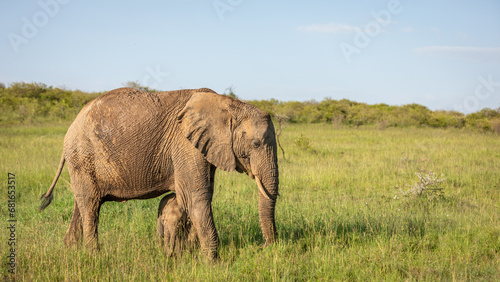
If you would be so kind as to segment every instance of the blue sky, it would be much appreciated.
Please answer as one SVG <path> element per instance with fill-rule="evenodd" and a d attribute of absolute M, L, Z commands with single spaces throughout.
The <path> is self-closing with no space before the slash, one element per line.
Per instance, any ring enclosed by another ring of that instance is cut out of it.
<path fill-rule="evenodd" d="M 325 98 L 346 99 L 373 104 L 384 103 L 395 105 L 418 103 L 433 109 L 454 110 L 473 112 L 485 107 L 500 108 L 500 1 L 426 0 L 334 1 L 190 0 L 162 1 L 111 1 L 42 0 L 38 1 L 0 1 L 0 82 L 41 82 L 49 85 L 87 91 L 102 91 L 122 87 L 126 81 L 138 81 L 144 85 L 163 90 L 209 87 L 222 94 L 230 85 L 241 99 L 320 100 Z"/>

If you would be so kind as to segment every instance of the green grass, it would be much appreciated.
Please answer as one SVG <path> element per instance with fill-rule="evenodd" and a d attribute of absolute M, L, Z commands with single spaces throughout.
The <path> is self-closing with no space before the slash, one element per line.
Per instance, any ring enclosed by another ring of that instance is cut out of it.
<path fill-rule="evenodd" d="M 63 138 L 70 123 L 38 126 L 0 127 L 1 217 L 7 220 L 7 172 L 15 173 L 17 182 L 16 278 L 20 280 L 62 281 L 97 280 L 128 281 L 282 280 L 500 280 L 500 139 L 498 135 L 451 129 L 389 128 L 385 130 L 337 128 L 330 125 L 288 125 L 283 134 L 281 143 L 286 151 L 287 161 L 280 157 L 280 195 L 276 214 L 279 239 L 275 245 L 265 248 L 258 221 L 256 184 L 244 174 L 218 172 L 213 205 L 215 220 L 220 238 L 220 263 L 209 264 L 198 251 L 175 259 L 165 258 L 156 239 L 156 211 L 160 198 L 119 203 L 105 203 L 101 211 L 99 234 L 102 247 L 100 253 L 91 253 L 83 249 L 65 249 L 63 238 L 70 221 L 73 205 L 68 173 L 66 168 L 56 188 L 54 202 L 42 213 L 38 213 L 39 196 L 46 191 L 54 176 L 61 154 Z M 419 169 L 445 174 L 444 197 L 404 197 L 395 186 L 404 188 L 417 182 Z M 6 221 L 2 220 L 0 248 L 2 276 L 8 277 L 6 259 L 8 254 Z"/>

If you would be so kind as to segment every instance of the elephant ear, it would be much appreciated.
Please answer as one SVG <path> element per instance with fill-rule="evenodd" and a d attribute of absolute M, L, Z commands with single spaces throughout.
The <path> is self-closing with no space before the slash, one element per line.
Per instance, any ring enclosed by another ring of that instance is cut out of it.
<path fill-rule="evenodd" d="M 233 171 L 236 167 L 236 158 L 233 151 L 232 136 L 232 124 L 233 120 L 229 110 L 231 99 L 221 95 L 207 92 L 203 93 L 198 92 L 193 94 L 182 111 L 179 114 L 177 118 L 180 124 L 181 129 L 185 137 L 204 155 L 208 162 L 225 171 Z"/>

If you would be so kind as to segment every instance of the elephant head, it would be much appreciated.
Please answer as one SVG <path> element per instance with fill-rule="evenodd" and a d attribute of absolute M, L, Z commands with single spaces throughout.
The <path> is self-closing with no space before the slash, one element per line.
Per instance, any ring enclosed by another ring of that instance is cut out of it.
<path fill-rule="evenodd" d="M 277 146 L 274 127 L 269 114 L 256 107 L 233 98 L 211 92 L 194 93 L 177 117 L 184 135 L 205 157 L 208 162 L 220 169 L 227 171 L 236 171 L 247 174 L 256 181 L 259 193 L 259 213 L 261 229 L 267 245 L 275 241 L 276 236 L 275 213 L 276 200 L 278 195 L 279 177 L 277 158 Z"/>

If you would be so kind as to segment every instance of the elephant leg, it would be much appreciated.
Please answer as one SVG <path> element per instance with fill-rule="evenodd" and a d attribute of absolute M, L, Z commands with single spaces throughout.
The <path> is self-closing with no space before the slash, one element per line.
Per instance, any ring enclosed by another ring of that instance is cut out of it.
<path fill-rule="evenodd" d="M 175 255 L 173 253 L 180 254 L 179 242 L 178 233 L 178 229 L 179 229 L 177 225 L 175 225 L 171 227 L 173 228 L 168 228 L 167 234 L 165 234 L 165 243 L 164 249 L 167 255 L 167 256 L 171 257 Z"/>
<path fill-rule="evenodd" d="M 217 250 L 218 244 L 218 235 L 215 226 L 211 205 L 211 196 L 209 200 L 208 198 L 208 203 L 203 210 L 208 211 L 209 219 L 206 225 L 210 227 L 208 229 L 202 228 L 200 224 L 195 225 L 190 217 L 188 217 L 187 222 L 188 230 L 187 241 L 187 245 L 189 249 L 194 250 L 199 244 L 202 246 L 202 250 L 207 250 L 205 251 L 209 254 L 209 258 L 214 260 L 218 259 L 218 254 Z M 214 165 L 210 165 L 210 194 L 213 195 L 215 182 L 215 178 L 216 168 Z M 197 231 L 201 229 L 207 231 L 205 237 L 208 237 L 208 243 L 206 243 L 204 248 L 201 239 L 201 232 Z"/>
<path fill-rule="evenodd" d="M 161 217 L 158 217 L 157 222 L 157 237 L 160 243 L 162 244 L 164 239 L 164 226 Z"/>
<path fill-rule="evenodd" d="M 74 210 L 72 216 L 71 222 L 69 227 L 64 238 L 64 242 L 67 247 L 71 247 L 75 245 L 81 240 L 83 233 L 82 219 L 76 200 L 75 201 L 74 206 Z"/>
<path fill-rule="evenodd" d="M 83 226 L 83 238 L 85 247 L 91 250 L 99 250 L 98 237 L 98 226 L 99 214 L 101 203 L 100 199 L 96 199 L 86 196 L 79 196 L 81 197 L 76 197 L 79 209 L 81 214 Z"/>
<path fill-rule="evenodd" d="M 198 239 L 200 243 L 202 252 L 209 260 L 214 261 L 218 260 L 218 246 L 219 240 L 213 217 L 213 213 L 211 205 L 213 193 L 213 176 L 215 172 L 215 167 L 210 164 L 199 154 L 192 155 L 188 152 L 183 154 L 183 160 L 187 155 L 192 157 L 195 161 L 193 165 L 186 166 L 185 163 L 178 163 L 175 172 L 175 183 L 176 199 L 179 205 L 183 207 L 186 212 L 187 217 L 191 219 L 192 227 L 196 231 Z"/>
<path fill-rule="evenodd" d="M 192 226 L 192 222 L 190 218 L 187 219 L 186 228 L 186 236 L 187 240 L 186 245 L 188 250 L 190 251 L 195 250 L 199 242 L 198 241 L 197 233 L 196 229 Z"/>
<path fill-rule="evenodd" d="M 164 229 L 164 250 L 168 257 L 172 257 L 174 254 L 175 249 L 176 251 L 177 239 L 178 228 L 177 226 L 178 220 L 174 219 L 172 214 L 168 215 L 169 219 L 164 219 L 163 223 Z"/>
<path fill-rule="evenodd" d="M 182 250 L 183 237 L 182 239 L 183 226 L 186 216 L 186 212 L 178 203 L 175 198 L 175 194 L 169 194 L 160 200 L 157 225 L 157 231 L 158 237 L 163 239 L 165 253 L 169 256 L 173 256 L 174 253 L 180 254 Z"/>
<path fill-rule="evenodd" d="M 158 209 L 157 228 L 157 237 L 161 244 L 163 244 L 165 231 L 165 226 L 163 222 L 164 221 L 163 216 L 164 218 L 164 210 L 170 196 L 166 194 L 160 201 Z"/>
<path fill-rule="evenodd" d="M 198 238 L 200 242 L 202 251 L 211 260 L 218 260 L 218 254 L 217 250 L 219 241 L 217 232 L 215 226 L 211 205 L 211 201 L 198 199 L 195 198 L 193 207 L 189 215 L 192 221 L 193 227 L 197 232 Z"/>

